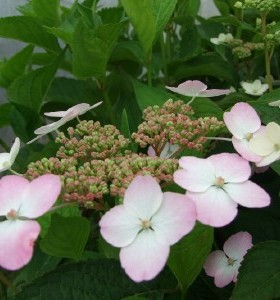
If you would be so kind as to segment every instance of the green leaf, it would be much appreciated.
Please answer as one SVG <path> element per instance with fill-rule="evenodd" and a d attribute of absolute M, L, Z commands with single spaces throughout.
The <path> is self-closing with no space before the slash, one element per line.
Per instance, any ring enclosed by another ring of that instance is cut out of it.
<path fill-rule="evenodd" d="M 179 2 L 178 0 L 176 11 L 178 16 L 182 16 L 185 18 L 186 16 L 190 16 L 194 18 L 197 16 L 200 6 L 200 0 L 180 0 Z"/>
<path fill-rule="evenodd" d="M 118 260 L 119 258 L 120 248 L 113 247 L 112 245 L 107 243 L 102 237 L 101 235 L 98 239 L 98 249 L 99 253 L 100 253 L 106 258 Z"/>
<path fill-rule="evenodd" d="M 38 294 L 41 299 L 77 299 L 89 300 L 110 299 L 115 300 L 130 296 L 153 292 L 158 293 L 163 292 L 163 289 L 175 289 L 175 283 L 168 270 L 162 272 L 157 279 L 148 282 L 138 283 L 133 282 L 124 272 L 121 268 L 119 262 L 107 259 L 88 260 L 84 262 L 67 264 L 62 266 L 51 272 L 35 280 L 24 288 L 21 292 L 16 295 L 16 300 L 38 300 Z M 148 299 L 160 299 L 161 298 L 151 298 Z"/>
<path fill-rule="evenodd" d="M 200 117 L 211 117 L 211 116 L 215 117 L 220 120 L 224 119 L 223 118 L 223 111 L 216 103 L 211 100 L 207 98 L 196 98 L 191 104 L 191 105 L 194 110 L 196 115 Z"/>
<path fill-rule="evenodd" d="M 177 99 L 177 97 L 173 95 L 162 89 L 157 88 L 153 87 L 143 84 L 136 80 L 133 80 L 133 84 L 137 102 L 139 106 L 142 111 L 149 106 L 157 105 L 162 106 L 165 102 L 171 98 L 176 99 Z"/>
<path fill-rule="evenodd" d="M 15 79 L 24 74 L 27 66 L 30 61 L 31 56 L 34 48 L 32 45 L 29 45 L 16 54 L 8 60 L 4 61 L 0 66 L 0 86 L 7 88 Z"/>
<path fill-rule="evenodd" d="M 153 43 L 157 37 L 163 30 L 165 26 L 170 18 L 176 6 L 177 0 L 121 0 L 121 2 L 128 16 L 129 16 L 137 34 L 140 42 L 143 48 L 146 53 L 151 49 Z"/>
<path fill-rule="evenodd" d="M 135 61 L 135 62 L 139 63 L 144 64 L 145 56 L 143 51 L 139 43 L 140 42 L 132 41 L 127 41 L 123 42 L 119 42 L 114 49 L 114 50 L 111 56 L 110 61 L 129 60 Z"/>
<path fill-rule="evenodd" d="M 260 243 L 249 250 L 239 270 L 238 280 L 232 295 L 230 299 L 233 300 L 252 300 L 275 299 L 280 297 L 280 288 L 279 290 L 280 282 L 280 241 L 268 241 L 266 242 Z"/>
<path fill-rule="evenodd" d="M 25 16 L 15 16 L 11 17 L 0 18 L 0 37 L 9 38 L 18 40 L 36 45 L 42 47 L 51 51 L 55 51 L 56 52 L 60 50 L 58 43 L 55 37 L 47 32 L 34 18 Z"/>
<path fill-rule="evenodd" d="M 131 135 L 132 133 L 130 129 L 128 117 L 126 109 L 124 107 L 123 113 L 122 111 L 121 124 L 120 131 L 126 138 L 131 139 Z M 133 152 L 137 152 L 137 145 L 135 143 L 131 142 L 129 146 L 129 147 Z"/>
<path fill-rule="evenodd" d="M 12 109 L 12 105 L 9 103 L 5 103 L 0 105 L 0 128 L 6 126 L 10 124 L 10 114 Z"/>
<path fill-rule="evenodd" d="M 39 19 L 44 25 L 49 26 L 55 26 L 58 24 L 59 20 L 59 6 L 60 0 L 32 0 L 25 5 L 17 7 L 19 11 L 26 16 L 31 16 Z"/>
<path fill-rule="evenodd" d="M 192 232 L 181 239 L 178 243 L 171 247 L 171 251 L 170 256 L 168 261 L 168 265 L 175 275 L 179 283 L 181 290 L 186 291 L 189 286 L 190 286 L 199 274 L 202 269 L 204 263 L 207 256 L 211 250 L 213 241 L 213 234 L 214 230 L 211 227 L 197 223 L 196 227 L 194 228 Z"/>
<path fill-rule="evenodd" d="M 52 81 L 58 68 L 60 62 L 62 58 L 63 54 L 61 54 L 52 63 L 47 66 L 40 68 L 23 75 L 14 80 L 10 86 L 8 90 L 8 99 L 12 102 L 27 107 L 35 112 L 39 112 L 44 99 Z"/>
<path fill-rule="evenodd" d="M 119 35 L 120 30 L 122 26 L 122 22 L 111 24 L 100 25 L 100 26 L 94 29 L 90 28 L 82 21 L 80 21 L 75 30 L 73 36 L 73 40 L 71 46 L 73 53 L 73 72 L 76 76 L 81 78 L 94 77 L 105 77 L 107 63 L 115 45 L 116 45 Z"/>
<path fill-rule="evenodd" d="M 195 27 L 191 27 L 193 28 L 189 28 L 183 33 L 182 38 L 180 45 L 180 58 L 184 61 L 186 61 L 196 56 L 202 52 L 201 41 L 201 39 Z"/>
<path fill-rule="evenodd" d="M 280 161 L 279 160 L 277 161 L 270 165 L 270 166 L 274 171 L 278 173 L 279 176 L 280 174 Z"/>
<path fill-rule="evenodd" d="M 47 234 L 42 240 L 40 244 L 42 250 L 46 253 L 53 256 L 69 258 L 75 259 L 79 259 L 81 256 L 88 239 L 90 230 L 90 225 L 88 220 L 82 217 L 63 217 L 57 214 L 52 214 L 51 225 Z"/>
<path fill-rule="evenodd" d="M 184 63 L 181 61 L 174 62 L 168 65 L 168 73 L 173 74 L 174 80 L 179 81 L 188 78 L 192 78 L 196 76 L 210 76 L 215 77 L 221 80 L 225 80 L 229 82 L 229 84 L 235 85 L 238 81 L 238 77 L 236 72 L 229 63 L 222 59 L 219 55 L 213 54 L 204 54 L 197 57 Z"/>

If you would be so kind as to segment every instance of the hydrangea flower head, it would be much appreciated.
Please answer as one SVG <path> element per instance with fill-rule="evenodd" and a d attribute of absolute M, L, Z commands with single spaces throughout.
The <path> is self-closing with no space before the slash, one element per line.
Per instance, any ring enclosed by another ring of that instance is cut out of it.
<path fill-rule="evenodd" d="M 50 209 L 56 200 L 61 190 L 61 183 L 58 176 L 48 174 L 39 177 L 30 182 L 26 179 L 20 176 L 11 175 L 3 177 L 0 181 L 0 216 L 7 220 L 0 222 L 0 266 L 9 270 L 16 270 L 27 264 L 32 259 L 34 243 L 40 232 L 40 226 L 38 222 L 31 220 L 42 215 Z"/>
<path fill-rule="evenodd" d="M 273 122 L 269 122 L 271 123 L 268 123 L 264 130 L 262 131 L 250 141 L 249 145 L 251 150 L 262 157 L 262 159 L 256 163 L 256 166 L 261 167 L 266 166 L 274 162 L 275 161 L 280 159 L 280 127 L 277 123 Z"/>
<path fill-rule="evenodd" d="M 220 33 L 217 38 L 212 38 L 210 39 L 211 43 L 218 45 L 221 44 L 226 44 L 230 42 L 234 39 L 231 33 L 223 34 L 225 33 Z"/>
<path fill-rule="evenodd" d="M 224 113 L 224 121 L 229 131 L 233 134 L 232 141 L 234 147 L 239 154 L 246 159 L 253 162 L 257 162 L 261 160 L 261 157 L 252 151 L 249 146 L 249 141 L 253 138 L 255 134 L 262 130 L 261 121 L 258 115 L 254 109 L 248 104 L 243 102 L 239 102 L 234 105 L 230 111 Z"/>
<path fill-rule="evenodd" d="M 207 84 L 206 86 L 203 82 L 196 80 L 189 80 L 182 83 L 178 85 L 180 86 L 176 87 L 172 87 L 166 86 L 166 88 L 176 93 L 187 96 L 194 97 L 213 97 L 231 93 L 231 89 L 213 89 L 207 90 Z"/>
<path fill-rule="evenodd" d="M 270 205 L 270 197 L 261 187 L 247 179 L 251 176 L 251 169 L 248 161 L 236 154 L 232 153 L 220 153 L 222 154 L 213 155 L 205 159 L 190 156 L 188 157 L 183 157 L 179 160 L 179 164 L 182 169 L 179 170 L 174 173 L 174 181 L 180 186 L 187 190 L 187 194 L 195 203 L 197 210 L 197 219 L 202 223 L 215 227 L 219 227 L 227 225 L 236 217 L 238 204 L 247 207 L 264 207 Z"/>
<path fill-rule="evenodd" d="M 11 169 L 12 166 L 18 154 L 20 147 L 20 141 L 18 137 L 17 137 L 9 153 L 0 153 L 0 172 Z"/>
<path fill-rule="evenodd" d="M 214 282 L 217 287 L 221 288 L 227 285 L 231 282 L 236 282 L 239 268 L 244 257 L 248 250 L 253 246 L 252 241 L 252 236 L 247 232 L 238 232 L 230 237 L 224 244 L 223 251 L 217 250 L 211 253 L 208 257 L 204 265 L 204 268 L 207 275 L 214 277 Z"/>
<path fill-rule="evenodd" d="M 106 241 L 116 247 L 120 247 L 120 259 L 121 265 L 129 277 L 136 282 L 153 279 L 163 268 L 169 255 L 170 247 L 192 230 L 195 224 L 196 216 L 195 205 L 184 195 L 178 194 L 170 192 L 162 193 L 160 186 L 152 176 L 137 176 L 131 183 L 125 192 L 123 204 L 114 207 L 103 216 L 99 224 L 101 229 L 101 234 Z"/>
<path fill-rule="evenodd" d="M 257 96 L 263 95 L 268 89 L 269 88 L 268 84 L 262 84 L 260 80 L 258 79 L 251 83 L 249 82 L 244 82 L 244 81 L 240 83 L 242 87 L 243 88 L 245 93 L 250 95 Z"/>

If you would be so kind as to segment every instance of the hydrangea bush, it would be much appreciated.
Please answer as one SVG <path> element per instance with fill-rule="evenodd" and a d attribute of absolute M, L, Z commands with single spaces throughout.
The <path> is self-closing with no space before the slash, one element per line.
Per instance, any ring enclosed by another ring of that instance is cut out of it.
<path fill-rule="evenodd" d="M 275 0 L 214 1 L 221 15 L 206 19 L 198 15 L 200 0 L 120 0 L 117 7 L 102 8 L 98 0 L 77 1 L 67 8 L 58 0 L 30 0 L 18 8 L 22 15 L 0 19 L 0 37 L 21 40 L 28 45 L 0 63 L 0 86 L 7 90 L 7 103 L 0 105 L 0 127 L 11 127 L 16 140 L 11 145 L 1 138 L 0 173 L 0 299 L 7 299 L 212 299 L 275 299 L 280 297 L 280 202 L 279 195 L 280 153 L 279 22 L 280 2 Z"/>

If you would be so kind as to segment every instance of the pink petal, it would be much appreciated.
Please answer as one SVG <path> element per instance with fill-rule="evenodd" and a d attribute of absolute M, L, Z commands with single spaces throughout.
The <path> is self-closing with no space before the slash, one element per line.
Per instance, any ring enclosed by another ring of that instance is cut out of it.
<path fill-rule="evenodd" d="M 169 192 L 163 193 L 163 200 L 162 204 L 160 208 L 157 212 L 152 218 L 152 227 L 154 231 L 156 231 L 157 235 L 162 235 L 162 239 L 167 241 L 170 245 L 174 244 L 193 229 L 196 221 L 196 209 L 194 203 L 185 195 Z"/>
<path fill-rule="evenodd" d="M 58 111 L 54 112 L 45 112 L 44 115 L 50 117 L 57 117 L 61 118 L 66 116 L 68 111 Z"/>
<path fill-rule="evenodd" d="M 223 288 L 235 279 L 238 273 L 237 266 L 234 265 L 232 266 L 229 265 L 223 269 L 220 269 L 216 274 L 214 281 L 216 286 L 220 288 Z"/>
<path fill-rule="evenodd" d="M 139 232 L 142 229 L 140 220 L 135 216 L 130 214 L 126 209 L 124 205 L 118 205 L 113 208 L 107 212 L 101 219 L 99 223 L 101 235 L 106 241 L 116 247 L 123 247 L 127 246 L 132 243 Z"/>
<path fill-rule="evenodd" d="M 148 156 L 152 157 L 156 157 L 156 153 L 152 146 L 150 146 L 149 145 L 148 150 L 147 152 Z"/>
<path fill-rule="evenodd" d="M 275 161 L 279 160 L 280 158 L 280 151 L 276 151 L 278 152 L 273 152 L 270 154 L 264 157 L 258 162 L 257 161 L 256 166 L 260 167 L 267 166 L 274 162 Z"/>
<path fill-rule="evenodd" d="M 253 246 L 252 241 L 252 236 L 247 232 L 238 232 L 230 237 L 224 244 L 224 245 L 223 249 L 227 256 L 233 259 L 237 260 L 242 261 L 244 256 L 251 247 Z"/>
<path fill-rule="evenodd" d="M 179 170 L 175 172 L 173 176 L 175 183 L 184 188 L 190 191 L 195 192 L 202 192 L 208 189 L 212 185 L 214 184 L 215 180 L 215 170 L 213 164 L 208 160 L 190 156 L 188 157 L 183 157 L 179 160 L 179 164 L 184 170 Z"/>
<path fill-rule="evenodd" d="M 249 162 L 237 154 L 233 153 L 222 153 L 214 155 L 208 157 L 208 160 L 212 162 L 212 163 L 215 167 L 216 171 L 216 176 L 218 177 L 222 177 L 225 181 L 226 182 L 241 182 L 245 181 L 250 177 L 251 173 L 251 168 Z"/>
<path fill-rule="evenodd" d="M 227 94 L 231 93 L 231 90 L 229 89 L 211 89 L 204 91 L 200 92 L 198 96 L 201 97 L 213 97 Z"/>
<path fill-rule="evenodd" d="M 121 265 L 125 270 L 128 276 L 134 281 L 139 282 L 146 280 L 150 280 L 157 276 L 158 274 L 163 268 L 166 263 L 169 253 L 169 245 L 164 243 L 157 235 L 155 231 L 149 229 L 141 231 L 133 242 L 133 243 L 128 246 L 121 249 L 120 253 L 120 257 Z"/>
<path fill-rule="evenodd" d="M 205 271 L 208 276 L 214 277 L 219 270 L 223 269 L 228 266 L 228 260 L 224 252 L 220 250 L 215 250 L 217 251 L 212 252 L 207 258 L 203 267 Z"/>
<path fill-rule="evenodd" d="M 174 87 L 170 87 L 166 86 L 166 88 L 176 93 L 181 94 L 187 96 L 194 97 L 192 96 L 197 96 L 201 93 L 200 92 L 207 90 L 207 86 L 203 83 L 199 81 L 195 80 L 194 81 L 190 80 L 187 81 L 181 84 L 176 88 Z"/>
<path fill-rule="evenodd" d="M 20 216 L 31 218 L 36 218 L 42 215 L 48 211 L 53 205 L 56 201 L 60 193 L 61 189 L 61 184 L 60 177 L 56 175 L 50 174 L 46 174 L 39 177 L 28 183 L 27 189 L 23 195 L 20 196 L 21 200 L 19 212 Z"/>
<path fill-rule="evenodd" d="M 5 221 L 0 223 L 0 266 L 6 269 L 11 270 L 16 270 L 20 268 L 29 263 L 32 257 L 33 253 L 34 242 L 37 238 L 40 232 L 40 228 L 39 224 L 35 221 L 27 220 L 29 221 L 14 220 L 9 221 Z"/>
<path fill-rule="evenodd" d="M 256 154 L 250 149 L 249 145 L 249 141 L 246 139 L 238 139 L 234 137 L 232 137 L 232 142 L 235 149 L 241 156 L 247 160 L 252 162 L 256 162 L 260 161 L 262 157 Z"/>
<path fill-rule="evenodd" d="M 248 104 L 243 102 L 239 102 L 233 106 L 230 112 L 225 112 L 224 115 L 224 121 L 226 125 L 229 130 L 236 138 L 240 139 L 245 138 L 248 133 L 253 133 L 257 131 L 260 127 L 261 126 L 261 122 L 259 117 L 255 110 Z"/>
<path fill-rule="evenodd" d="M 20 176 L 12 175 L 9 175 L 2 177 L 0 181 L 0 215 L 2 216 L 6 216 L 12 209 L 18 212 L 21 207 L 22 201 L 23 198 L 26 193 L 27 189 L 29 185 L 29 181 L 26 179 Z"/>
<path fill-rule="evenodd" d="M 201 193 L 197 193 L 187 192 L 187 194 L 190 198 L 195 203 L 197 211 L 197 218 L 201 223 L 215 227 L 219 227 L 224 226 L 228 224 L 236 217 L 237 213 L 237 204 L 220 188 L 214 186 L 209 188 L 206 192 Z"/>
<path fill-rule="evenodd" d="M 153 177 L 149 176 L 136 176 L 133 180 L 125 192 L 124 199 L 124 204 L 127 210 L 128 210 L 139 218 L 143 220 L 149 220 L 154 213 L 158 210 L 162 202 L 163 194 L 159 185 Z"/>
<path fill-rule="evenodd" d="M 229 183 L 224 185 L 223 188 L 228 194 L 231 198 L 233 200 L 239 204 L 246 207 L 251 207 L 249 208 L 255 207 L 255 208 L 268 206 L 270 203 L 270 197 L 268 193 L 266 191 L 256 184 L 248 180 L 244 182 L 240 183 Z"/>

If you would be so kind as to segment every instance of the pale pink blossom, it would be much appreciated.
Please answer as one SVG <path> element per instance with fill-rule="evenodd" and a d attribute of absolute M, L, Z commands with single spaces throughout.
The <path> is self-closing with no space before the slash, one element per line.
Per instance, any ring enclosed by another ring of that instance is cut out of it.
<path fill-rule="evenodd" d="M 94 108 L 100 105 L 103 102 L 99 102 L 91 106 L 86 103 L 82 103 L 74 106 L 65 111 L 51 112 L 45 113 L 46 116 L 54 117 L 58 117 L 62 118 L 57 121 L 41 127 L 35 130 L 34 133 L 38 136 L 33 139 L 26 144 L 30 144 L 36 140 L 53 131 L 55 131 L 66 123 L 75 118 L 85 113 L 89 110 Z"/>
<path fill-rule="evenodd" d="M 256 166 L 261 167 L 266 166 L 280 159 L 280 127 L 276 122 L 271 122 L 267 124 L 267 125 L 263 131 L 262 131 L 252 139 L 250 141 L 249 145 L 251 150 L 257 154 L 261 156 L 261 160 L 256 163 Z"/>
<path fill-rule="evenodd" d="M 57 117 L 61 118 L 66 116 L 67 115 L 71 112 L 72 112 L 72 118 L 78 117 L 78 116 L 82 115 L 88 111 L 102 104 L 102 101 L 90 106 L 89 104 L 85 103 L 81 103 L 74 106 L 65 111 L 49 112 L 44 113 L 45 116 L 53 117 Z"/>
<path fill-rule="evenodd" d="M 129 277 L 136 282 L 153 279 L 163 268 L 169 255 L 170 246 L 178 242 L 181 238 L 192 230 L 195 224 L 196 216 L 195 206 L 187 196 L 170 192 L 162 193 L 160 186 L 154 178 L 150 176 L 137 176 L 131 183 L 125 192 L 123 204 L 116 206 L 107 212 L 102 218 L 99 224 L 101 229 L 101 234 L 106 241 L 116 247 L 121 248 L 120 253 L 120 259 L 121 265 Z"/>
<path fill-rule="evenodd" d="M 253 162 L 257 162 L 261 160 L 261 156 L 258 155 L 251 150 L 249 146 L 249 142 L 254 136 L 254 135 L 263 130 L 264 126 L 261 126 L 261 121 L 255 109 L 248 104 L 243 102 L 240 102 L 235 104 L 229 112 L 225 112 L 223 117 L 226 125 L 229 131 L 233 134 L 232 141 L 234 147 L 237 152 L 243 157 L 248 160 Z"/>
<path fill-rule="evenodd" d="M 18 137 L 17 137 L 9 153 L 0 153 L 0 172 L 11 169 L 12 165 L 13 165 L 16 158 L 18 154 L 20 147 L 20 141 Z"/>
<path fill-rule="evenodd" d="M 240 83 L 242 87 L 243 88 L 245 93 L 248 94 L 255 96 L 259 96 L 264 94 L 268 89 L 269 88 L 268 84 L 262 84 L 260 80 L 258 79 L 253 82 L 245 82 L 243 81 Z"/>
<path fill-rule="evenodd" d="M 247 179 L 251 176 L 251 168 L 248 161 L 236 154 L 232 153 L 220 153 L 222 154 L 213 155 L 205 159 L 190 156 L 188 157 L 183 157 L 179 160 L 179 164 L 182 169 L 177 170 L 174 174 L 174 181 L 180 186 L 187 190 L 187 194 L 195 203 L 197 210 L 197 219 L 202 223 L 216 227 L 220 227 L 229 224 L 236 216 L 238 211 L 237 208 L 238 204 L 247 207 L 264 207 L 270 205 L 270 197 L 261 187 Z"/>
<path fill-rule="evenodd" d="M 11 175 L 3 177 L 0 181 L 0 216 L 7 220 L 0 222 L 0 266 L 9 270 L 16 270 L 27 264 L 32 259 L 34 244 L 40 232 L 40 226 L 38 222 L 31 220 L 42 215 L 50 209 L 56 200 L 61 190 L 61 184 L 59 176 L 48 174 L 39 177 L 30 182 L 26 179 L 20 176 Z"/>
<path fill-rule="evenodd" d="M 217 287 L 221 288 L 227 285 L 231 282 L 237 282 L 238 271 L 242 261 L 243 261 L 245 255 L 250 248 L 253 247 L 252 240 L 252 236 L 247 232 L 238 232 L 230 237 L 224 244 L 223 251 L 217 250 L 211 253 L 208 257 L 204 265 L 204 269 L 207 275 L 214 277 L 214 282 Z"/>
<path fill-rule="evenodd" d="M 192 98 L 199 97 L 213 97 L 231 93 L 231 89 L 213 89 L 207 90 L 207 84 L 206 86 L 203 82 L 196 80 L 189 80 L 182 83 L 177 87 L 172 87 L 166 86 L 166 88 L 176 93 L 187 96 L 194 97 Z"/>

